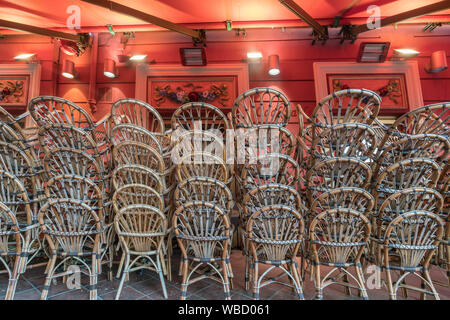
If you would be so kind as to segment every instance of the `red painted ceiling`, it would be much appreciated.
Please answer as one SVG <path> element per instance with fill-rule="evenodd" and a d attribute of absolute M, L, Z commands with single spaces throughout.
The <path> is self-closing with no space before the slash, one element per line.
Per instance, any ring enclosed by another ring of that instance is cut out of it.
<path fill-rule="evenodd" d="M 225 20 L 244 21 L 297 20 L 296 16 L 276 0 L 132 0 L 114 0 L 120 3 L 173 22 L 180 23 L 197 23 L 224 22 Z M 81 9 L 81 27 L 105 26 L 107 24 L 118 25 L 142 25 L 146 22 L 117 13 L 112 12 L 103 8 L 77 0 L 0 0 L 0 18 L 26 24 L 47 28 L 65 28 L 66 20 L 69 15 L 66 11 L 70 5 L 78 5 Z M 442 0 L 359 0 L 351 9 L 346 12 L 345 17 L 350 19 L 363 18 L 369 15 L 366 10 L 369 5 L 375 4 L 381 7 L 381 17 L 389 16 L 437 2 Z M 296 0 L 297 3 L 316 19 L 331 19 L 346 9 L 355 0 Z M 450 9 L 435 14 L 441 16 L 445 15 L 446 21 L 450 21 Z"/>

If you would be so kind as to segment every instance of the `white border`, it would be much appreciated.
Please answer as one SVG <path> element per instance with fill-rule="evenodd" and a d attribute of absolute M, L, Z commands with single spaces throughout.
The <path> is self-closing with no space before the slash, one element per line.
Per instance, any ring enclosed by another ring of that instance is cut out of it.
<path fill-rule="evenodd" d="M 317 103 L 321 99 L 328 95 L 327 74 L 365 74 L 396 73 L 401 73 L 405 74 L 405 78 L 409 105 L 410 109 L 407 111 L 423 106 L 423 99 L 417 61 L 403 61 L 391 62 L 379 63 L 367 63 L 345 62 L 317 62 L 313 63 L 314 76 L 316 99 Z"/>
<path fill-rule="evenodd" d="M 150 97 L 147 97 L 148 77 L 182 76 L 237 76 L 238 91 L 237 95 L 249 89 L 249 80 L 248 65 L 244 63 L 240 63 L 236 64 L 211 64 L 206 66 L 196 67 L 188 67 L 180 65 L 146 65 L 148 64 L 137 65 L 136 70 L 135 98 L 146 102 Z"/>
<path fill-rule="evenodd" d="M 16 75 L 21 76 L 25 75 L 30 77 L 30 82 L 28 88 L 28 100 L 26 103 L 25 112 L 28 112 L 28 104 L 29 100 L 35 97 L 39 96 L 40 91 L 41 71 L 41 65 L 38 63 L 31 63 L 29 64 L 0 64 L 0 75 Z M 25 125 L 26 128 L 33 126 L 33 122 L 31 116 L 28 115 L 26 118 Z"/>

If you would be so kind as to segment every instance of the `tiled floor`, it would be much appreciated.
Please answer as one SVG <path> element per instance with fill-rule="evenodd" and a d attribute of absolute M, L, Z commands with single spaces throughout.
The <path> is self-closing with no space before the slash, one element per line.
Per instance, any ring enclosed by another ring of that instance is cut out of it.
<path fill-rule="evenodd" d="M 129 281 L 125 283 L 120 299 L 129 300 L 155 300 L 164 299 L 158 276 L 155 272 L 146 270 L 131 273 Z M 22 300 L 39 299 L 41 294 L 45 278 L 43 274 L 44 267 L 39 267 L 28 271 L 20 277 L 15 296 L 15 300 Z M 187 300 L 211 300 L 224 298 L 222 285 L 212 280 L 205 279 L 189 286 Z M 231 258 L 234 276 L 234 287 L 231 292 L 233 300 L 246 300 L 251 299 L 251 293 L 244 290 L 244 258 L 239 250 L 233 250 Z M 89 293 L 86 286 L 88 282 L 87 276 L 81 276 L 82 288 L 77 290 L 70 290 L 60 280 L 51 286 L 48 298 L 55 300 L 89 300 Z M 261 289 L 260 298 L 271 300 L 288 300 L 297 299 L 290 288 L 276 284 L 272 284 Z M 98 298 L 104 300 L 114 299 L 119 285 L 119 280 L 109 281 L 104 273 L 98 279 Z M 173 282 L 166 281 L 167 290 L 169 299 L 180 299 L 180 287 L 181 277 L 178 276 L 178 258 L 179 254 L 175 253 L 173 261 Z M 355 289 L 351 296 L 346 295 L 342 287 L 335 285 L 331 285 L 324 290 L 324 299 L 360 299 Z M 315 290 L 313 283 L 307 276 L 303 288 L 306 299 L 313 299 Z M 368 289 L 369 299 L 388 299 L 385 289 L 372 290 Z M 450 299 L 450 289 L 440 286 L 436 286 L 441 299 Z M 0 277 L 0 295 L 5 296 L 7 281 L 7 276 L 3 273 Z M 431 273 L 434 280 L 446 281 L 444 275 L 434 266 Z M 407 299 L 418 299 L 419 295 L 411 291 Z M 411 277 L 411 284 L 417 285 L 418 281 Z M 405 299 L 399 291 L 398 299 Z M 328 271 L 324 269 L 320 274 L 325 275 Z"/>

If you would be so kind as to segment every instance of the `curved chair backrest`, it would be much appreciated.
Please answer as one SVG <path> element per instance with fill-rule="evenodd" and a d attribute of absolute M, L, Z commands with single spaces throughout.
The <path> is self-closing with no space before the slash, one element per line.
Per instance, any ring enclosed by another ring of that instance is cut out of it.
<path fill-rule="evenodd" d="M 14 214 L 17 219 L 23 224 L 31 225 L 37 223 L 37 215 L 31 210 L 30 201 L 27 191 L 24 185 L 17 177 L 10 173 L 6 171 L 0 169 L 0 184 L 1 188 L 0 195 L 0 202 L 8 207 Z"/>
<path fill-rule="evenodd" d="M 73 199 L 86 204 L 97 212 L 100 219 L 104 216 L 104 194 L 94 181 L 82 176 L 71 174 L 65 174 L 56 176 L 47 181 L 44 187 L 45 193 L 48 200 L 59 199 Z"/>
<path fill-rule="evenodd" d="M 311 150 L 312 160 L 319 159 L 323 159 L 337 157 L 355 157 L 364 161 L 368 159 L 372 160 L 374 156 L 374 152 L 377 145 L 377 140 L 376 135 L 372 128 L 369 125 L 357 123 L 346 123 L 344 124 L 337 124 L 321 131 L 312 143 Z"/>
<path fill-rule="evenodd" d="M 413 159 L 409 159 L 403 160 L 390 166 L 378 176 L 374 190 L 377 199 L 384 199 L 392 194 L 405 189 L 415 187 L 421 187 L 436 188 L 436 184 L 441 174 L 441 167 L 435 162 L 433 160 L 421 158 L 415 158 Z"/>
<path fill-rule="evenodd" d="M 413 110 L 399 117 L 392 126 L 390 126 L 382 140 L 381 145 L 383 145 L 389 139 L 398 139 L 408 135 L 425 134 L 434 134 L 446 136 L 448 137 L 450 133 L 450 102 L 445 102 L 443 103 L 438 103 L 424 106 Z"/>
<path fill-rule="evenodd" d="M 149 145 L 139 142 L 129 141 L 125 141 L 120 143 L 114 147 L 112 155 L 114 160 L 118 166 L 126 164 L 132 164 L 144 166 L 157 172 L 163 175 L 164 171 L 164 161 L 160 153 Z"/>
<path fill-rule="evenodd" d="M 6 260 L 2 258 L 8 255 L 16 255 L 20 256 L 23 250 L 23 240 L 20 233 L 20 227 L 14 212 L 6 205 L 0 201 L 0 261 L 2 261 L 2 264 L 7 264 Z"/>
<path fill-rule="evenodd" d="M 377 175 L 381 174 L 383 170 L 392 165 L 405 159 L 418 158 L 427 158 L 433 160 L 443 167 L 448 163 L 448 158 L 450 150 L 450 140 L 442 135 L 428 134 L 416 134 L 418 135 L 406 136 L 396 141 L 391 143 L 384 148 L 379 150 L 380 154 L 376 162 L 376 166 L 374 172 Z"/>
<path fill-rule="evenodd" d="M 213 155 L 207 152 L 194 152 L 186 155 L 182 157 L 176 165 L 176 173 L 178 181 L 182 181 L 190 177 L 208 177 L 216 179 L 223 182 L 228 183 L 229 173 L 228 168 L 223 159 L 219 157 Z"/>
<path fill-rule="evenodd" d="M 150 146 L 161 153 L 162 153 L 162 148 L 157 138 L 148 130 L 142 127 L 129 123 L 121 123 L 111 128 L 110 139 L 113 145 L 116 145 L 124 141 L 133 141 L 140 142 L 146 144 Z"/>
<path fill-rule="evenodd" d="M 99 162 L 82 150 L 63 147 L 64 148 L 55 148 L 46 153 L 43 160 L 45 173 L 48 179 L 61 175 L 66 174 L 76 175 L 84 177 L 93 181 L 102 187 L 99 188 L 104 191 L 103 172 L 103 168 Z"/>
<path fill-rule="evenodd" d="M 115 190 L 125 185 L 130 184 L 140 184 L 148 186 L 160 193 L 163 193 L 164 189 L 164 181 L 161 176 L 161 175 L 145 166 L 130 164 L 121 165 L 114 170 L 112 174 L 112 181 L 114 189 Z"/>
<path fill-rule="evenodd" d="M 219 180 L 207 177 L 190 177 L 180 182 L 176 187 L 173 198 L 175 199 L 177 206 L 182 205 L 191 201 L 201 201 L 213 203 L 221 209 L 225 214 L 231 214 L 233 203 L 233 196 L 226 184 Z"/>
<path fill-rule="evenodd" d="M 254 259 L 272 262 L 277 262 L 295 259 L 303 239 L 304 223 L 302 216 L 294 209 L 290 207 L 282 205 L 272 205 L 263 208 L 252 214 L 248 221 L 246 229 L 246 233 L 249 243 L 249 250 Z"/>
<path fill-rule="evenodd" d="M 334 92 L 319 101 L 312 114 L 311 119 L 313 126 L 312 139 L 314 140 L 316 137 L 322 130 L 334 125 L 346 123 L 360 123 L 370 125 L 377 116 L 378 114 L 381 103 L 381 97 L 375 92 L 365 89 L 347 89 Z"/>
<path fill-rule="evenodd" d="M 270 88 L 261 87 L 248 90 L 237 97 L 233 104 L 232 113 L 233 129 L 241 128 L 239 127 L 248 128 L 262 124 L 273 124 L 281 126 L 286 126 L 291 116 L 291 104 L 285 95 L 280 91 Z"/>
<path fill-rule="evenodd" d="M 72 125 L 79 128 L 94 129 L 95 125 L 89 114 L 82 108 L 70 101 L 59 97 L 49 96 L 39 96 L 30 100 L 28 107 L 30 114 L 36 123 L 40 126 L 44 126 L 48 124 L 63 123 Z"/>
<path fill-rule="evenodd" d="M 187 131 L 183 129 L 179 130 L 175 130 L 171 136 L 173 146 L 171 149 L 171 158 L 174 163 L 179 162 L 175 159 L 181 159 L 183 156 L 188 155 L 194 152 L 201 152 L 210 153 L 225 160 L 226 160 L 226 148 L 224 144 L 224 140 L 220 132 L 215 133 L 210 131 L 193 130 Z"/>
<path fill-rule="evenodd" d="M 97 144 L 89 133 L 72 125 L 56 123 L 57 124 L 49 124 L 39 128 L 38 134 L 39 142 L 44 153 L 45 153 L 52 149 L 64 147 L 81 150 L 83 150 L 94 157 L 94 158 L 98 156 Z"/>
<path fill-rule="evenodd" d="M 55 199 L 49 201 L 42 206 L 39 212 L 39 223 L 48 243 L 51 255 L 56 252 L 69 253 L 73 255 L 81 255 L 84 253 L 99 253 L 99 236 L 103 231 L 104 225 L 99 217 L 98 212 L 92 208 L 80 201 L 69 199 Z"/>
<path fill-rule="evenodd" d="M 367 216 L 371 214 L 375 204 L 373 196 L 368 192 L 360 188 L 348 187 L 340 187 L 323 193 L 313 200 L 312 203 L 310 213 L 311 214 L 310 221 L 319 214 L 328 210 L 335 209 L 350 209 L 361 213 Z"/>
<path fill-rule="evenodd" d="M 177 238 L 183 257 L 190 256 L 194 258 L 203 259 L 225 258 L 228 254 L 228 248 L 230 237 L 230 223 L 228 215 L 222 211 L 219 207 L 211 203 L 199 201 L 192 201 L 178 207 L 173 216 L 172 223 L 175 236 Z M 216 250 L 219 246 L 221 250 Z"/>
<path fill-rule="evenodd" d="M 151 132 L 164 133 L 165 129 L 164 122 L 160 114 L 151 106 L 147 103 L 136 99 L 127 98 L 118 100 L 111 106 L 111 114 L 115 125 L 122 123 L 129 123 L 137 125 L 146 129 Z"/>
<path fill-rule="evenodd" d="M 113 207 L 117 215 L 124 207 L 135 204 L 143 204 L 151 206 L 161 211 L 164 211 L 164 203 L 160 193 L 150 187 L 145 185 L 135 184 L 128 184 L 119 188 L 115 191 L 112 199 Z"/>
<path fill-rule="evenodd" d="M 167 228 L 168 224 L 165 216 L 161 211 L 154 207 L 144 204 L 131 204 L 121 209 L 115 217 L 114 222 L 115 230 L 121 241 L 123 250 L 128 251 L 140 252 L 145 255 L 151 254 L 157 252 L 163 244 L 164 237 L 167 233 Z"/>
<path fill-rule="evenodd" d="M 210 104 L 203 102 L 189 102 L 178 107 L 174 112 L 171 119 L 172 130 L 182 129 L 185 130 L 202 130 L 204 131 L 209 130 L 218 132 L 225 134 L 226 130 L 230 128 L 230 125 L 226 116 L 220 109 Z"/>
<path fill-rule="evenodd" d="M 257 186 L 258 186 L 270 183 L 276 183 L 296 187 L 300 179 L 300 171 L 298 163 L 293 159 L 287 155 L 271 153 L 257 157 L 254 163 L 247 163 L 242 170 L 242 175 L 240 179 L 242 180 L 242 185 L 246 190 L 250 190 Z"/>
<path fill-rule="evenodd" d="M 359 263 L 363 251 L 367 245 L 371 230 L 370 220 L 361 212 L 351 209 L 336 208 L 324 211 L 320 213 L 313 218 L 309 227 L 309 237 L 311 244 L 312 255 L 316 263 L 328 263 L 341 265 L 351 263 Z"/>
<path fill-rule="evenodd" d="M 329 191 L 335 188 L 344 187 L 355 187 L 365 189 L 368 187 L 371 182 L 372 174 L 371 168 L 364 162 L 355 158 L 329 158 L 318 163 L 306 173 L 306 185 L 308 197 L 311 202 L 319 195 L 324 192 Z"/>
<path fill-rule="evenodd" d="M 437 215 L 441 214 L 444 202 L 443 198 L 440 193 L 431 188 L 417 187 L 404 189 L 389 196 L 381 205 L 377 213 L 377 219 L 380 224 L 386 224 L 402 214 L 412 211 L 427 211 Z"/>

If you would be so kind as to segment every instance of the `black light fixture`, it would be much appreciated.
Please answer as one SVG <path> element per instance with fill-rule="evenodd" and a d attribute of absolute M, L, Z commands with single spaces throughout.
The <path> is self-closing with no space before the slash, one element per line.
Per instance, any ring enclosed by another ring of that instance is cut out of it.
<path fill-rule="evenodd" d="M 364 63 L 381 63 L 386 60 L 390 45 L 390 42 L 362 42 L 360 45 L 359 51 L 357 59 L 357 62 Z"/>
<path fill-rule="evenodd" d="M 203 66 L 207 65 L 206 54 L 205 49 L 202 47 L 198 48 L 180 48 L 180 54 L 182 65 L 187 66 Z"/>

